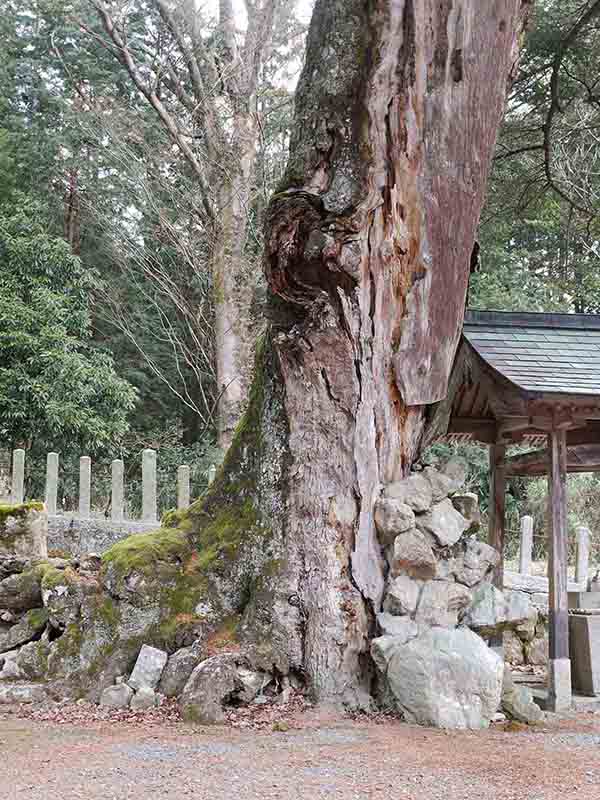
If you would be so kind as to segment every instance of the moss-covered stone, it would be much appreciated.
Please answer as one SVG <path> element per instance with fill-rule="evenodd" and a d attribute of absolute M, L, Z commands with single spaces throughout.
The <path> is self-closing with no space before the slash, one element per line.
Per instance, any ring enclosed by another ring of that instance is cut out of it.
<path fill-rule="evenodd" d="M 52 645 L 48 660 L 48 674 L 56 688 L 76 696 L 80 692 L 93 699 L 100 690 L 130 669 L 142 644 L 154 645 L 172 652 L 197 640 L 209 641 L 219 650 L 243 647 L 242 636 L 249 629 L 242 622 L 248 608 L 253 607 L 252 619 L 261 621 L 255 637 L 260 640 L 270 624 L 273 594 L 280 570 L 285 567 L 281 544 L 281 520 L 273 516 L 283 504 L 282 451 L 282 409 L 273 351 L 268 341 L 258 346 L 257 369 L 261 377 L 254 385 L 247 410 L 240 423 L 224 463 L 205 495 L 184 511 L 169 512 L 163 520 L 163 527 L 156 532 L 131 536 L 110 548 L 104 555 L 97 588 L 84 592 L 81 585 L 76 621 L 70 617 L 63 634 Z M 278 653 L 265 647 L 264 663 L 285 665 L 285 648 L 278 647 Z M 51 571 L 45 582 L 53 586 L 59 577 Z M 261 605 L 261 614 L 256 613 L 256 604 Z"/>
<path fill-rule="evenodd" d="M 56 588 L 61 585 L 66 585 L 70 579 L 66 570 L 61 570 L 49 564 L 42 570 L 40 583 L 42 590 L 50 590 Z"/>
<path fill-rule="evenodd" d="M 20 504 L 0 504 L 0 531 L 3 524 L 5 524 L 8 518 L 13 518 L 17 519 L 26 517 L 31 511 L 37 511 L 39 512 L 44 510 L 44 504 L 35 500 Z"/>
<path fill-rule="evenodd" d="M 20 504 L 0 504 L 0 552 L 11 553 L 17 553 L 25 555 L 31 555 L 37 552 L 41 554 L 36 548 L 38 535 L 33 531 L 39 524 L 39 519 L 37 524 L 33 522 L 33 516 L 39 518 L 39 513 L 44 510 L 43 504 L 38 502 L 29 502 Z"/>
<path fill-rule="evenodd" d="M 179 560 L 192 552 L 188 541 L 185 532 L 178 529 L 162 529 L 153 533 L 137 534 L 131 536 L 112 546 L 102 557 L 103 565 L 111 565 L 124 575 L 135 571 L 146 574 L 153 572 L 157 562 Z"/>

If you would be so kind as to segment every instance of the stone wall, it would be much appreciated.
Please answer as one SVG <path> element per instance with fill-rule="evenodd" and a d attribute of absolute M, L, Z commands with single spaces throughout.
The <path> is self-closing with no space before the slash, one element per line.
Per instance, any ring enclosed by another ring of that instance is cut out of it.
<path fill-rule="evenodd" d="M 77 557 L 91 553 L 102 554 L 114 544 L 133 534 L 144 533 L 157 530 L 159 524 L 140 521 L 133 521 L 125 520 L 117 522 L 101 517 L 95 517 L 84 519 L 74 515 L 51 515 L 48 519 L 48 549 L 51 554 L 58 554 Z"/>

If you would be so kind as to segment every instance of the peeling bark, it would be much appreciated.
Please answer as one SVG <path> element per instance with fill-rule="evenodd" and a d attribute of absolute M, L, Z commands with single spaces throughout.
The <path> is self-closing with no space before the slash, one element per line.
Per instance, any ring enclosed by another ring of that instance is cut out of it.
<path fill-rule="evenodd" d="M 307 60 L 298 91 L 295 129 L 287 174 L 267 215 L 265 269 L 271 292 L 272 344 L 283 382 L 290 462 L 284 526 L 296 552 L 298 593 L 304 612 L 304 662 L 319 698 L 362 705 L 370 689 L 365 656 L 374 611 L 378 611 L 385 581 L 373 520 L 373 505 L 383 485 L 405 476 L 417 454 L 427 425 L 427 407 L 444 397 L 461 329 L 470 260 L 490 162 L 527 8 L 520 0 L 451 0 L 417 3 L 412 0 L 318 0 L 309 35 Z"/>

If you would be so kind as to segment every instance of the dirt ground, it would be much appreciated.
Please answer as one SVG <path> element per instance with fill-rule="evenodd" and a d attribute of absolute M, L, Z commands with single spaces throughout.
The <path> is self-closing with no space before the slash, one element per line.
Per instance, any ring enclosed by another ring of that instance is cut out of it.
<path fill-rule="evenodd" d="M 0 797 L 4 800 L 96 800 L 150 800 L 187 798 L 241 800 L 260 798 L 316 800 L 320 798 L 384 798 L 391 800 L 471 800 L 559 800 L 598 798 L 600 791 L 600 717 L 589 714 L 550 722 L 537 729 L 506 730 L 497 725 L 483 732 L 446 732 L 424 729 L 398 722 L 341 719 L 316 711 L 302 713 L 286 731 L 244 730 L 222 727 L 193 729 L 177 721 L 94 721 L 86 724 L 25 719 L 16 708 L 0 710 Z"/>

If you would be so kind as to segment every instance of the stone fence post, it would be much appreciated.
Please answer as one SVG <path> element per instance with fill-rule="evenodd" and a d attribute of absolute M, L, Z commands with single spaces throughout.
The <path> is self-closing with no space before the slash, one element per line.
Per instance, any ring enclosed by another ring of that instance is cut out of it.
<path fill-rule="evenodd" d="M 153 523 L 157 521 L 157 474 L 156 451 L 151 449 L 144 449 L 142 456 L 142 518 L 144 522 L 151 522 Z"/>
<path fill-rule="evenodd" d="M 79 495 L 79 516 L 84 519 L 90 518 L 91 504 L 91 458 L 83 455 L 80 459 L 80 472 Z"/>
<path fill-rule="evenodd" d="M 214 464 L 209 467 L 208 472 L 208 483 L 210 486 L 214 480 L 216 476 L 217 468 Z"/>
<path fill-rule="evenodd" d="M 13 451 L 12 475 L 11 492 L 11 502 L 16 505 L 22 504 L 24 500 L 24 480 L 25 452 L 23 449 L 17 449 Z"/>
<path fill-rule="evenodd" d="M 584 591 L 587 590 L 589 567 L 590 537 L 590 532 L 588 528 L 584 526 L 579 526 L 576 531 L 577 536 L 576 559 L 575 582 L 580 583 L 585 585 Z"/>
<path fill-rule="evenodd" d="M 58 468 L 59 464 L 59 458 L 58 454 L 54 452 L 47 453 L 46 483 L 45 494 L 45 502 L 48 515 L 56 515 L 57 511 Z"/>
<path fill-rule="evenodd" d="M 190 504 L 190 467 L 187 465 L 182 465 L 178 467 L 177 476 L 177 510 L 184 510 L 188 508 Z"/>
<path fill-rule="evenodd" d="M 114 522 L 121 522 L 124 518 L 124 462 L 119 459 L 114 459 L 111 465 L 111 520 Z"/>
<path fill-rule="evenodd" d="M 519 572 L 528 576 L 531 572 L 533 544 L 533 518 L 530 516 L 522 516 L 521 521 L 519 563 Z"/>

